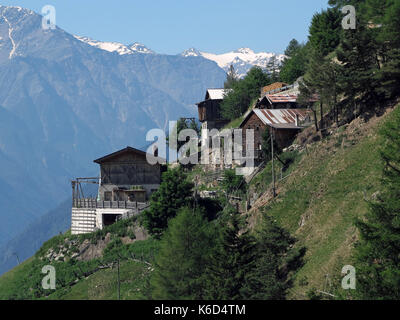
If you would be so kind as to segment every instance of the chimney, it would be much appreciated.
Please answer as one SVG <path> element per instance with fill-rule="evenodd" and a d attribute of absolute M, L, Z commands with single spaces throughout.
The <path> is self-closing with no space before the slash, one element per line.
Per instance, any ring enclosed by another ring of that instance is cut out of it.
<path fill-rule="evenodd" d="M 295 126 L 298 127 L 299 125 L 299 116 L 300 115 L 296 114 L 295 119 Z"/>

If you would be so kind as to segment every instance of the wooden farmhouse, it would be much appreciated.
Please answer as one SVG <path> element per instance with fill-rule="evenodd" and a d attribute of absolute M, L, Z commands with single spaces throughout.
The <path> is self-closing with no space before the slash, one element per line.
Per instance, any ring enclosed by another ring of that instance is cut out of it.
<path fill-rule="evenodd" d="M 147 207 L 151 194 L 159 188 L 161 181 L 161 174 L 164 167 L 161 163 L 165 163 L 165 160 L 131 147 L 123 149 L 93 161 L 100 165 L 100 177 L 96 178 L 79 178 L 72 181 L 73 195 L 72 218 L 71 230 L 72 234 L 88 233 L 104 227 L 113 223 L 122 218 L 131 216 L 139 213 Z M 82 191 L 81 183 L 99 183 L 97 198 L 85 198 Z M 159 160 L 159 163 L 153 165 L 148 162 L 148 158 L 152 160 Z"/>
<path fill-rule="evenodd" d="M 220 129 L 230 122 L 222 117 L 220 105 L 223 99 L 225 94 L 230 91 L 223 89 L 208 89 L 205 96 L 205 100 L 196 104 L 198 107 L 199 120 L 202 125 L 202 129 L 206 129 L 210 130 L 215 129 Z"/>
<path fill-rule="evenodd" d="M 305 109 L 259 109 L 255 108 L 249 112 L 240 125 L 240 129 L 242 129 L 243 139 L 243 151 L 246 152 L 246 130 L 250 129 L 254 129 L 254 153 L 256 162 L 260 162 L 261 158 L 262 136 L 267 128 L 273 135 L 275 141 L 279 148 L 284 148 L 290 145 L 299 131 L 312 124 L 312 118 L 309 110 Z"/>
<path fill-rule="evenodd" d="M 158 189 L 161 181 L 161 164 L 152 165 L 148 163 L 145 152 L 129 147 L 128 147 L 93 161 L 100 165 L 100 184 L 98 194 L 98 201 L 113 201 L 146 202 L 152 193 Z"/>

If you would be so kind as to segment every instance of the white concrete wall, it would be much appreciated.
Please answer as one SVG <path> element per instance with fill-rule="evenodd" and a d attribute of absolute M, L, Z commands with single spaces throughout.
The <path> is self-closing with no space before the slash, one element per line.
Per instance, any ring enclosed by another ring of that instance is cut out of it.
<path fill-rule="evenodd" d="M 103 220 L 102 216 L 105 214 L 126 215 L 132 211 L 131 209 L 122 209 L 112 208 L 108 209 L 98 208 L 96 210 L 96 227 L 100 229 L 104 228 L 103 227 Z"/>
<path fill-rule="evenodd" d="M 95 231 L 96 225 L 96 209 L 86 208 L 72 208 L 72 212 L 71 231 L 72 234 L 80 234 L 89 233 Z"/>

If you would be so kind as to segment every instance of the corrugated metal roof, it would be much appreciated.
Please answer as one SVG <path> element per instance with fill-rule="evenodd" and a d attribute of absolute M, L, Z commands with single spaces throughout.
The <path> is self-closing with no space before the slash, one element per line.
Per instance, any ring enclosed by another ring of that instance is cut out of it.
<path fill-rule="evenodd" d="M 287 103 L 291 102 L 295 103 L 297 102 L 297 98 L 298 96 L 294 94 L 276 94 L 272 95 L 268 94 L 267 96 L 266 94 L 267 99 L 269 100 L 271 104 L 274 103 Z"/>
<path fill-rule="evenodd" d="M 295 125 L 296 121 L 296 114 L 298 117 L 299 121 L 304 121 L 309 113 L 310 111 L 306 109 L 253 109 L 254 112 L 263 123 L 270 126 L 277 128 L 298 129 L 302 128 Z"/>

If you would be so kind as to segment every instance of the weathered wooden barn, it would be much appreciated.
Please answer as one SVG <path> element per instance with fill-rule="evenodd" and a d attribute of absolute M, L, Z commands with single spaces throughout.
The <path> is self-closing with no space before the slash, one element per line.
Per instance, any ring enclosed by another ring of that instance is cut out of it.
<path fill-rule="evenodd" d="M 146 153 L 131 147 L 126 148 L 105 156 L 93 161 L 100 165 L 100 183 L 98 197 L 98 201 L 117 201 L 144 202 L 148 200 L 151 193 L 158 189 L 161 181 L 161 164 L 152 165 L 148 163 Z"/>
<path fill-rule="evenodd" d="M 226 89 L 207 89 L 204 101 L 197 103 L 198 109 L 199 120 L 202 124 L 202 129 L 206 129 L 210 130 L 215 129 L 220 129 L 226 125 L 230 121 L 222 117 L 220 105 L 225 95 L 230 91 Z"/>
<path fill-rule="evenodd" d="M 246 153 L 246 130 L 250 129 L 254 129 L 254 153 L 256 162 L 261 160 L 262 136 L 267 128 L 273 136 L 279 148 L 284 148 L 290 145 L 299 131 L 312 124 L 312 118 L 309 110 L 305 109 L 254 109 L 250 112 L 249 112 L 242 122 L 240 126 L 243 136 L 243 152 Z"/>
<path fill-rule="evenodd" d="M 73 194 L 72 217 L 71 230 L 72 234 L 76 234 L 89 233 L 102 228 L 115 222 L 119 219 L 137 214 L 147 208 L 150 195 L 159 188 L 161 181 L 161 173 L 165 168 L 162 164 L 165 160 L 132 147 L 128 147 L 93 161 L 100 165 L 100 177 L 96 178 L 78 178 L 72 182 Z M 83 195 L 82 190 L 81 183 L 99 183 L 97 198 L 87 198 Z M 152 165 L 147 160 L 159 160 L 156 164 Z"/>

